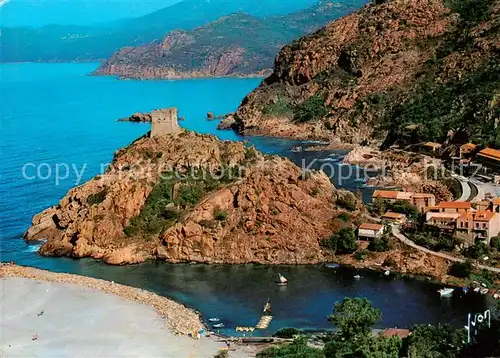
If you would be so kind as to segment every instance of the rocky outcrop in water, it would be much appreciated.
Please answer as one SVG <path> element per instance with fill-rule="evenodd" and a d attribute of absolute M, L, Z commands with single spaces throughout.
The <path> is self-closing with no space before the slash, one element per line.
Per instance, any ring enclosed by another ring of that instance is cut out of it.
<path fill-rule="evenodd" d="M 302 173 L 300 169 L 288 160 L 277 157 L 265 157 L 252 148 L 246 148 L 243 143 L 223 142 L 212 136 L 185 132 L 179 134 L 140 138 L 128 147 L 117 151 L 112 164 L 105 173 L 70 191 L 57 205 L 35 216 L 32 225 L 25 235 L 26 240 L 46 240 L 39 252 L 46 256 L 93 257 L 116 265 L 142 262 L 147 259 L 154 258 L 173 262 L 240 263 L 252 262 L 282 264 L 300 264 L 320 262 L 325 258 L 319 242 L 340 227 L 336 217 L 339 211 L 333 203 L 339 195 L 353 197 L 352 193 L 336 190 L 324 173 Z"/>

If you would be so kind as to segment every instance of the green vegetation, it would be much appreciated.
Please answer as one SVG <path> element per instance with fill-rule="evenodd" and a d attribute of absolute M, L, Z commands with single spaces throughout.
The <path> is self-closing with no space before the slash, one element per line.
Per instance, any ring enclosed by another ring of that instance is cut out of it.
<path fill-rule="evenodd" d="M 385 252 L 391 250 L 390 239 L 388 235 L 384 235 L 384 236 L 371 239 L 370 244 L 369 242 L 368 249 L 369 251 L 378 252 Z"/>
<path fill-rule="evenodd" d="M 498 60 L 491 59 L 475 72 L 464 75 L 459 79 L 455 79 L 444 82 L 437 80 L 435 74 L 431 72 L 425 76 L 414 86 L 412 91 L 403 102 L 392 106 L 385 120 L 385 128 L 390 131 L 390 136 L 393 140 L 404 138 L 408 135 L 405 127 L 418 123 L 419 127 L 409 140 L 413 142 L 430 141 L 443 141 L 447 136 L 449 131 L 453 130 L 457 139 L 462 138 L 461 142 L 471 140 L 490 145 L 500 144 L 500 128 L 496 128 L 493 119 L 500 115 L 500 105 L 492 100 L 500 90 L 500 66 Z"/>
<path fill-rule="evenodd" d="M 457 238 L 450 234 L 444 233 L 439 231 L 439 230 L 423 232 L 417 229 L 416 232 L 406 232 L 409 238 L 418 245 L 422 246 L 430 250 L 435 251 L 453 251 L 457 245 L 461 243 Z"/>
<path fill-rule="evenodd" d="M 449 325 L 418 325 L 412 328 L 410 335 L 403 339 L 396 336 L 389 338 L 379 335 L 373 335 L 372 328 L 381 317 L 381 312 L 373 306 L 370 301 L 365 298 L 346 298 L 341 302 L 335 303 L 333 313 L 328 319 L 335 325 L 336 330 L 325 338 L 324 350 L 308 347 L 306 337 L 294 336 L 298 330 L 286 328 L 282 330 L 289 337 L 296 337 L 292 343 L 266 349 L 256 356 L 260 358 L 394 358 L 405 357 L 432 358 L 479 357 L 500 356 L 500 322 L 493 320 L 491 329 L 484 328 L 480 330 L 478 335 L 474 337 L 475 342 L 466 346 L 466 331 L 462 328 L 454 328 Z"/>
<path fill-rule="evenodd" d="M 350 254 L 356 252 L 356 237 L 353 228 L 344 228 L 339 231 L 321 242 L 321 246 L 331 250 L 339 254 Z"/>
<path fill-rule="evenodd" d="M 463 278 L 468 278 L 471 274 L 473 269 L 472 265 L 470 261 L 467 261 L 463 263 L 455 263 L 450 267 L 449 274 L 456 277 Z"/>
<path fill-rule="evenodd" d="M 321 349 L 312 348 L 307 345 L 307 339 L 304 337 L 298 337 L 291 344 L 287 344 L 280 347 L 272 347 L 265 350 L 257 354 L 257 358 L 324 358 L 325 356 Z"/>
<path fill-rule="evenodd" d="M 455 329 L 448 325 L 439 325 L 435 326 L 429 325 L 419 325 L 413 328 L 412 333 L 407 339 L 405 343 L 407 354 L 408 357 L 431 358 L 437 357 L 448 358 L 455 358 L 459 356 L 462 349 L 465 345 L 466 339 L 465 330 L 461 329 Z"/>
<path fill-rule="evenodd" d="M 388 211 L 404 214 L 406 215 L 408 219 L 418 221 L 422 220 L 422 216 L 417 207 L 407 202 L 408 201 L 399 200 L 395 202 L 391 202 L 380 198 L 376 198 L 372 206 L 372 210 L 376 215 L 381 215 Z"/>
<path fill-rule="evenodd" d="M 327 115 L 329 113 L 327 109 L 324 104 L 324 100 L 323 96 L 318 95 L 314 95 L 309 98 L 305 101 L 294 108 L 294 120 L 301 123 L 310 121 L 320 119 Z"/>
<path fill-rule="evenodd" d="M 105 188 L 100 191 L 96 193 L 92 194 L 90 194 L 87 198 L 87 203 L 90 205 L 98 205 L 104 201 L 106 197 L 107 193 L 107 189 Z"/>
<path fill-rule="evenodd" d="M 356 252 L 354 256 L 356 260 L 360 261 L 364 261 L 366 258 L 370 256 L 370 252 L 367 250 L 363 249 Z"/>
<path fill-rule="evenodd" d="M 355 199 L 351 196 L 350 195 L 347 195 L 337 198 L 335 204 L 342 208 L 343 208 L 349 211 L 355 211 L 357 208 Z"/>
<path fill-rule="evenodd" d="M 193 207 L 208 193 L 218 189 L 221 185 L 226 184 L 232 181 L 234 177 L 233 171 L 227 167 L 220 171 L 225 175 L 219 180 L 214 178 L 211 174 L 199 169 L 193 169 L 189 175 L 183 175 L 176 172 L 166 172 L 154 187 L 139 215 L 133 218 L 124 230 L 127 236 L 141 235 L 146 236 L 159 234 L 165 229 L 173 225 L 181 216 L 183 210 Z M 220 212 L 218 217 L 223 217 L 224 213 Z"/>
<path fill-rule="evenodd" d="M 227 219 L 228 215 L 227 211 L 219 208 L 216 208 L 214 211 L 214 218 L 219 221 L 223 221 Z"/>
<path fill-rule="evenodd" d="M 378 357 L 397 358 L 402 344 L 401 339 L 397 337 L 393 338 L 388 338 L 377 336 L 373 336 L 371 332 L 372 326 L 381 318 L 381 312 L 377 309 L 373 307 L 370 301 L 364 298 L 346 298 L 341 302 L 337 302 L 334 306 L 334 313 L 328 318 L 336 325 L 337 331 L 332 335 L 332 340 L 326 343 L 324 349 L 325 357 L 368 357 Z"/>
<path fill-rule="evenodd" d="M 498 237 L 493 237 L 491 240 L 491 246 L 492 248 L 498 250 L 496 251 L 500 251 L 500 237 L 496 236 Z"/>
<path fill-rule="evenodd" d="M 487 245 L 483 242 L 482 241 L 478 241 L 473 245 L 463 249 L 462 251 L 462 255 L 469 258 L 474 259 L 478 259 L 488 254 L 489 254 L 489 249 Z"/>
<path fill-rule="evenodd" d="M 264 106 L 263 110 L 263 114 L 267 116 L 292 116 L 293 114 L 292 106 L 290 104 L 283 96 L 278 96 L 278 98 L 276 102 L 271 102 Z"/>
<path fill-rule="evenodd" d="M 350 215 L 347 213 L 343 212 L 341 213 L 336 217 L 339 219 L 345 222 L 348 222 L 350 219 Z"/>
<path fill-rule="evenodd" d="M 301 332 L 299 329 L 295 328 L 281 328 L 281 329 L 277 331 L 274 335 L 275 337 L 284 338 L 293 338 L 301 333 Z"/>
<path fill-rule="evenodd" d="M 485 20 L 489 17 L 494 0 L 446 0 L 445 3 L 452 10 L 460 15 L 461 20 L 465 22 L 467 26 L 473 25 Z"/>

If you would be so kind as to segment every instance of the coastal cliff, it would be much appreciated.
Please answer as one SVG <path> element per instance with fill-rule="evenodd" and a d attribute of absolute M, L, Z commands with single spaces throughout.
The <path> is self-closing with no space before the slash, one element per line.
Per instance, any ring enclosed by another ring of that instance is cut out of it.
<path fill-rule="evenodd" d="M 303 34 L 312 32 L 332 20 L 355 10 L 364 4 L 366 0 L 351 0 L 339 2 L 320 1 L 316 6 L 287 15 L 261 18 L 244 13 L 235 13 L 191 30 L 174 30 L 162 39 L 141 46 L 125 47 L 116 52 L 95 71 L 95 75 L 114 75 L 123 78 L 146 79 L 170 79 L 233 76 L 247 77 L 254 76 L 264 77 L 270 74 L 274 58 L 282 46 Z"/>
<path fill-rule="evenodd" d="M 223 142 L 212 136 L 183 131 L 179 134 L 140 138 L 129 146 L 116 152 L 113 162 L 106 172 L 81 186 L 73 188 L 57 205 L 35 216 L 32 225 L 25 235 L 26 240 L 46 240 L 39 252 L 46 256 L 91 257 L 113 264 L 139 263 L 147 259 L 158 259 L 173 262 L 238 263 L 300 264 L 317 263 L 326 259 L 319 242 L 343 226 L 337 218 L 341 210 L 335 206 L 336 198 L 348 196 L 353 199 L 353 194 L 335 189 L 324 172 L 303 172 L 287 159 L 265 156 L 241 143 Z"/>
<path fill-rule="evenodd" d="M 496 0 L 377 0 L 354 13 L 331 23 L 317 32 L 299 39 L 284 47 L 276 58 L 273 73 L 254 91 L 245 98 L 237 111 L 235 129 L 243 133 L 310 139 L 317 139 L 347 143 L 392 142 L 402 139 L 409 141 L 437 140 L 463 142 L 472 138 L 496 138 L 498 131 L 493 118 L 498 118 L 500 85 L 499 44 L 500 2 Z"/>

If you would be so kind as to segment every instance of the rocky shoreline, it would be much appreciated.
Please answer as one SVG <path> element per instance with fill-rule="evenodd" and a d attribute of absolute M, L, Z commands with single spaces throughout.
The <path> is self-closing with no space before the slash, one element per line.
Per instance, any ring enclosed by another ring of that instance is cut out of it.
<path fill-rule="evenodd" d="M 183 305 L 172 300 L 144 290 L 123 285 L 98 279 L 70 274 L 57 273 L 33 268 L 20 266 L 13 264 L 0 263 L 0 279 L 11 277 L 19 277 L 41 281 L 54 282 L 73 284 L 84 286 L 110 294 L 148 306 L 154 309 L 165 321 L 165 325 L 176 334 L 187 335 L 204 328 L 200 318 L 199 314 Z"/>
<path fill-rule="evenodd" d="M 179 71 L 169 68 L 157 67 L 139 66 L 123 65 L 109 64 L 105 61 L 99 68 L 90 74 L 92 76 L 114 76 L 121 80 L 175 80 L 198 79 L 211 79 L 234 78 L 240 79 L 253 78 L 266 78 L 273 70 L 268 69 L 253 73 L 239 73 L 217 74 L 202 70 L 196 71 Z"/>

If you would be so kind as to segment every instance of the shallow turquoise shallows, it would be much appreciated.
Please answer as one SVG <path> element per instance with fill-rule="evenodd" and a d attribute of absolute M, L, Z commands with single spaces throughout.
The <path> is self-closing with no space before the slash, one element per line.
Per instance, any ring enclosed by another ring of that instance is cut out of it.
<path fill-rule="evenodd" d="M 149 130 L 148 124 L 120 123 L 115 121 L 136 112 L 175 105 L 186 119 L 182 124 L 186 128 L 205 133 L 213 133 L 224 139 L 239 140 L 243 139 L 232 132 L 215 131 L 216 122 L 206 120 L 206 113 L 223 114 L 234 110 L 247 93 L 259 84 L 260 79 L 224 79 L 169 81 L 121 81 L 114 78 L 87 76 L 97 64 L 6 64 L 0 66 L 1 76 L 0 239 L 0 259 L 61 272 L 74 273 L 103 278 L 154 291 L 172 297 L 201 311 L 205 318 L 219 316 L 226 325 L 223 333 L 234 334 L 235 326 L 255 324 L 267 298 L 271 298 L 275 318 L 270 327 L 270 332 L 285 326 L 295 326 L 312 329 L 323 329 L 331 327 L 326 319 L 334 303 L 346 296 L 366 296 L 384 313 L 379 327 L 390 326 L 406 327 L 418 323 L 452 322 L 457 325 L 464 323 L 467 311 L 484 309 L 486 303 L 484 298 L 441 300 L 436 290 L 440 287 L 426 282 L 388 278 L 364 271 L 361 280 L 356 281 L 351 278 L 355 273 L 349 270 L 332 271 L 323 267 L 291 267 L 176 265 L 154 263 L 125 267 L 111 267 L 92 260 L 74 260 L 62 258 L 42 258 L 36 252 L 38 246 L 25 244 L 21 236 L 28 226 L 33 215 L 54 204 L 73 186 L 94 176 L 111 160 L 115 150 L 128 144 Z M 299 163 L 303 157 L 332 154 L 291 154 L 290 150 L 297 142 L 268 138 L 246 138 L 266 153 L 286 154 Z M 289 279 L 289 287 L 279 287 L 274 283 L 280 271 Z M 351 190 L 357 187 L 357 181 L 349 180 L 342 184 Z M 67 177 L 56 182 L 55 173 L 58 167 L 60 177 Z M 66 176 L 64 163 L 71 169 Z M 338 184 L 338 178 L 333 174 L 333 180 Z M 30 180 L 37 173 L 39 178 Z"/>

